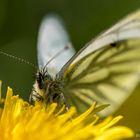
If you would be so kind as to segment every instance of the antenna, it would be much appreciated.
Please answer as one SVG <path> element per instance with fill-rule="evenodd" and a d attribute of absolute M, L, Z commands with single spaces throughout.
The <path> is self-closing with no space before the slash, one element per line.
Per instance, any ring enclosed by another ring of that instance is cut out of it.
<path fill-rule="evenodd" d="M 0 54 L 4 55 L 8 57 L 9 57 L 18 61 L 26 64 L 29 65 L 34 68 L 37 69 L 37 67 L 32 63 L 31 63 L 28 61 L 22 58 L 9 54 L 0 49 Z"/>
<path fill-rule="evenodd" d="M 54 55 L 46 64 L 43 69 L 45 69 L 49 63 L 59 56 L 61 54 L 67 50 L 72 46 L 69 42 L 68 44 Z"/>

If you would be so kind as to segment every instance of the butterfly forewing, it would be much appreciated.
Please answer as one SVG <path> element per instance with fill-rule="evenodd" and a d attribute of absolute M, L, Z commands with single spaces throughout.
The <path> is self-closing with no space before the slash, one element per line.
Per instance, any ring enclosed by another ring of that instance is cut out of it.
<path fill-rule="evenodd" d="M 137 11 L 127 16 L 122 20 L 106 31 L 100 34 L 100 35 L 93 39 L 82 48 L 66 65 L 62 68 L 60 73 L 63 75 L 64 74 L 68 66 L 73 64 L 77 61 L 81 60 L 80 59 L 94 51 L 99 49 L 109 44 L 115 43 L 120 41 L 123 40 L 134 38 L 135 39 L 140 37 L 140 10 Z"/>
<path fill-rule="evenodd" d="M 37 52 L 38 50 L 38 62 L 39 68 L 43 68 L 49 60 L 53 58 L 56 54 L 65 48 L 66 46 L 71 45 L 69 37 L 66 31 L 63 23 L 61 19 L 56 15 L 53 14 L 51 15 L 46 16 L 42 22 L 39 30 L 38 45 Z M 55 59 L 50 63 L 47 66 L 49 73 L 53 75 L 54 76 L 70 58 L 74 53 L 75 52 L 73 48 L 71 47 L 69 47 L 69 49 L 67 51 L 63 52 Z"/>
<path fill-rule="evenodd" d="M 80 111 L 82 111 L 91 105 L 95 101 L 101 104 L 108 103 L 110 104 L 110 108 L 106 109 L 106 114 L 110 113 L 116 110 L 127 98 L 138 83 L 140 78 L 139 76 L 140 72 L 140 11 L 137 12 L 128 16 L 127 17 L 92 41 L 78 52 L 62 69 L 60 72 L 60 76 L 62 73 L 65 81 L 64 93 L 67 99 L 71 104 L 75 104 Z"/>

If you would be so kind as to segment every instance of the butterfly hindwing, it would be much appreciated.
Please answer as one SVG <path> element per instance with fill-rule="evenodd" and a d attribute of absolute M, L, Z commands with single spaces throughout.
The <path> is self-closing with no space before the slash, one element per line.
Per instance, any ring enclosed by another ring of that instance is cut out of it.
<path fill-rule="evenodd" d="M 127 17 L 92 41 L 78 52 L 75 56 L 73 56 L 65 66 L 61 69 L 60 74 L 65 78 L 64 94 L 69 103 L 76 105 L 79 111 L 83 111 L 93 103 L 94 100 L 101 104 L 109 103 L 110 107 L 106 110 L 106 114 L 114 111 L 127 99 L 134 88 L 135 88 L 139 81 L 140 67 L 140 11 L 137 12 L 128 16 Z"/>

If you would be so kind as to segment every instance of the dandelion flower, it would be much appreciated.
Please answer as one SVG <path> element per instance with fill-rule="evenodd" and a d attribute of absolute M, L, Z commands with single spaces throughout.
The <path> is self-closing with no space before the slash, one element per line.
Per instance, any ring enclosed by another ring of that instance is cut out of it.
<path fill-rule="evenodd" d="M 96 105 L 94 104 L 85 112 L 79 116 L 74 107 L 71 107 L 69 111 L 67 112 L 63 112 L 63 108 L 56 112 L 57 104 L 55 103 L 52 104 L 46 108 L 42 105 L 39 103 L 37 103 L 33 106 L 26 102 L 22 99 L 17 96 L 14 96 L 11 88 L 8 88 L 7 94 L 3 104 L 4 104 L 4 107 L 1 107 L 0 112 L 0 140 L 32 140 L 30 139 L 37 140 L 115 140 L 132 137 L 134 135 L 132 130 L 124 126 L 118 126 L 114 125 L 121 119 L 122 119 L 122 116 L 118 116 L 114 118 L 110 117 L 108 117 L 101 121 L 99 121 L 99 117 L 94 113 L 95 107 Z M 3 101 L 1 98 L 1 105 Z"/>

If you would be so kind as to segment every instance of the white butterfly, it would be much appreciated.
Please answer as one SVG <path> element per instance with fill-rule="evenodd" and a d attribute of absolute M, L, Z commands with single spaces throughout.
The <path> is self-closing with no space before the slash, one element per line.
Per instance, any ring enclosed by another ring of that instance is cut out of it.
<path fill-rule="evenodd" d="M 51 15 L 44 18 L 41 25 L 39 32 L 38 51 L 38 60 L 39 70 L 36 75 L 36 80 L 30 97 L 30 101 L 42 100 L 49 104 L 53 102 L 57 102 L 60 105 L 64 104 L 75 105 L 79 111 L 83 111 L 91 105 L 95 100 L 100 104 L 110 104 L 110 107 L 105 110 L 106 114 L 114 112 L 129 96 L 132 92 L 139 82 L 140 66 L 140 11 L 136 11 L 135 13 L 129 15 L 118 23 L 108 30 L 104 32 L 91 41 L 77 53 L 74 56 L 74 50 L 72 47 L 62 53 L 51 62 L 47 66 L 46 64 L 56 53 L 66 47 L 70 42 L 69 38 L 64 28 L 62 21 L 56 16 Z"/>

